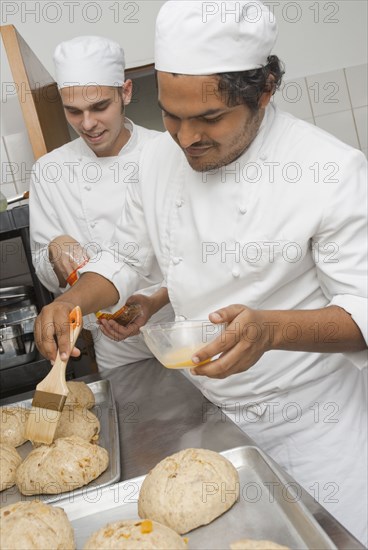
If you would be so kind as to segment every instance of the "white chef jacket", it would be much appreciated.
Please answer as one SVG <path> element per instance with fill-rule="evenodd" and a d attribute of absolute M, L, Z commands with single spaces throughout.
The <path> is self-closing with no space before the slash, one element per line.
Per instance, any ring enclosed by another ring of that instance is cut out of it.
<path fill-rule="evenodd" d="M 138 179 L 138 160 L 143 145 L 160 133 L 133 124 L 130 120 L 126 119 L 125 125 L 132 135 L 117 157 L 97 157 L 81 137 L 43 156 L 33 168 L 30 186 L 30 231 L 32 255 L 36 274 L 45 287 L 55 294 L 63 292 L 48 257 L 48 246 L 51 240 L 63 234 L 67 234 L 79 241 L 88 255 L 99 254 L 103 243 L 110 247 L 114 254 L 118 254 L 118 245 L 112 241 L 115 226 L 121 214 L 127 187 L 129 182 L 136 186 Z M 115 342 L 104 336 L 98 326 L 95 315 L 84 318 L 84 327 L 91 330 L 93 336 L 97 362 L 101 370 L 138 361 L 152 356 L 140 335 L 123 342 Z M 153 317 L 151 321 L 170 320 L 170 305 Z M 149 294 L 158 288 L 145 289 L 147 282 L 141 280 L 137 287 L 141 292 Z M 136 245 L 134 242 L 127 245 L 125 251 L 128 255 L 134 253 Z M 162 276 L 156 272 L 149 282 L 162 281 Z"/>
<path fill-rule="evenodd" d="M 366 161 L 364 155 L 316 127 L 280 111 L 273 105 L 269 105 L 257 136 L 245 153 L 233 163 L 211 173 L 197 173 L 190 168 L 183 153 L 166 132 L 144 147 L 140 162 L 140 186 L 130 185 L 122 216 L 113 239 L 122 244 L 135 241 L 141 244 L 132 270 L 127 256 L 121 266 L 113 261 L 110 252 L 103 252 L 104 259 L 88 265 L 82 271 L 95 271 L 112 280 L 120 292 L 121 304 L 135 290 L 139 273 L 147 277 L 158 263 L 164 276 L 177 319 L 206 319 L 211 311 L 237 302 L 258 309 L 313 309 L 335 304 L 349 312 L 367 339 L 367 292 Z M 215 403 L 275 459 L 362 541 L 367 539 L 367 400 L 366 353 L 330 354 L 283 351 L 270 351 L 246 372 L 220 380 L 192 376 L 184 371 L 210 401 Z M 317 340 L 322 334 L 318 326 L 311 326 Z M 295 326 L 290 328 L 290 338 L 295 337 Z M 336 329 L 332 325 L 329 329 L 331 339 Z"/>

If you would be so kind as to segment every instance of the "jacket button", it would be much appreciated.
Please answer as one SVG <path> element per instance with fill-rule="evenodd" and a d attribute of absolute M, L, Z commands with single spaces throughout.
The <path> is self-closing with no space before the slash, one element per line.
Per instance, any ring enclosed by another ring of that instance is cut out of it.
<path fill-rule="evenodd" d="M 173 257 L 173 259 L 172 260 L 174 265 L 178 265 L 182 260 L 182 258 L 178 257 Z"/>
<path fill-rule="evenodd" d="M 240 272 L 238 268 L 234 268 L 232 271 L 232 275 L 234 278 L 238 278 L 240 276 Z"/>
<path fill-rule="evenodd" d="M 86 191 L 90 191 L 91 190 L 91 186 L 89 185 L 85 185 L 84 188 Z"/>
<path fill-rule="evenodd" d="M 239 208 L 239 212 L 243 215 L 247 213 L 247 208 L 243 205 L 242 204 Z"/>
<path fill-rule="evenodd" d="M 177 199 L 175 203 L 178 208 L 182 207 L 184 201 L 180 199 L 178 201 Z"/>

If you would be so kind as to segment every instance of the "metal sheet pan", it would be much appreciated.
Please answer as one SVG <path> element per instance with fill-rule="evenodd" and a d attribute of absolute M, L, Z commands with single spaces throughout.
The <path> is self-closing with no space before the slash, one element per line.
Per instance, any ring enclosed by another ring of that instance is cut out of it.
<path fill-rule="evenodd" d="M 109 380 L 101 380 L 87 384 L 94 394 L 96 403 L 91 410 L 99 419 L 101 426 L 99 440 L 98 444 L 106 449 L 109 454 L 109 465 L 106 471 L 102 473 L 99 477 L 87 485 L 68 493 L 62 493 L 58 495 L 43 495 L 27 496 L 21 495 L 16 486 L 8 489 L 0 493 L 0 507 L 5 506 L 21 500 L 23 501 L 30 500 L 37 498 L 47 502 L 52 502 L 71 494 L 76 495 L 83 494 L 86 488 L 90 488 L 94 487 L 101 488 L 117 482 L 120 478 L 120 459 L 119 436 L 118 423 L 115 403 L 112 392 Z M 30 408 L 32 401 L 32 397 L 25 399 L 16 399 L 4 406 L 9 406 L 18 405 Z M 16 449 L 23 459 L 27 456 L 32 449 L 31 442 L 27 442 Z"/>
<path fill-rule="evenodd" d="M 270 540 L 293 549 L 337 549 L 300 500 L 300 489 L 297 484 L 288 484 L 273 463 L 257 447 L 240 447 L 220 453 L 230 460 L 238 470 L 240 479 L 240 499 L 230 510 L 210 524 L 197 529 L 186 535 L 189 540 L 188 549 L 230 549 L 230 543 L 243 538 Z M 64 508 L 75 530 L 77 548 L 81 550 L 89 536 L 95 531 L 106 524 L 117 520 L 138 518 L 137 503 L 140 488 L 145 475 L 103 488 L 91 491 L 87 489 L 83 495 L 73 496 L 59 501 L 57 505 Z"/>

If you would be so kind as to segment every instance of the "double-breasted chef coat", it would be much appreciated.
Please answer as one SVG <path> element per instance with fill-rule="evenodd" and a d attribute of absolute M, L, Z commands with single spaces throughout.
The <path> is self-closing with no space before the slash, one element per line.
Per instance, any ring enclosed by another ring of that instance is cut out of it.
<path fill-rule="evenodd" d="M 257 136 L 242 156 L 229 165 L 209 173 L 197 173 L 190 168 L 183 153 L 167 133 L 157 137 L 144 148 L 140 162 L 140 185 L 129 185 L 125 206 L 114 239 L 122 243 L 137 241 L 140 247 L 132 270 L 128 258 L 119 266 L 108 251 L 104 251 L 105 261 L 87 265 L 83 270 L 97 272 L 112 280 L 119 290 L 122 303 L 136 288 L 139 273 L 147 277 L 160 266 L 177 319 L 206 319 L 211 311 L 237 302 L 258 309 L 315 309 L 334 304 L 343 308 L 350 314 L 367 339 L 367 292 L 366 161 L 363 154 L 316 127 L 280 111 L 272 103 L 268 108 Z M 354 534 L 364 542 L 367 537 L 367 399 L 366 353 L 322 353 L 269 351 L 248 371 L 219 380 L 187 374 L 206 396 L 226 413 Z M 322 338 L 334 339 L 338 326 L 321 327 L 316 324 L 309 327 L 317 341 Z M 286 326 L 286 338 L 298 338 L 298 327 Z"/>
<path fill-rule="evenodd" d="M 56 237 L 66 234 L 79 241 L 87 255 L 95 255 L 95 261 L 101 261 L 99 253 L 105 241 L 116 256 L 119 252 L 119 243 L 112 241 L 113 232 L 120 216 L 128 184 L 136 185 L 138 181 L 138 160 L 143 145 L 160 133 L 135 125 L 127 118 L 125 124 L 132 135 L 117 157 L 97 157 L 81 137 L 72 141 L 42 157 L 33 167 L 30 186 L 30 231 L 32 255 L 36 274 L 45 287 L 55 294 L 59 294 L 64 290 L 59 288 L 58 280 L 49 260 L 48 253 L 48 244 Z M 96 322 L 95 315 L 85 318 L 84 327 L 90 329 L 93 336 L 97 362 L 101 369 L 119 366 L 152 357 L 141 336 L 133 337 L 124 342 L 113 341 L 103 335 Z M 151 320 L 171 319 L 170 311 L 171 307 L 167 306 Z M 144 293 L 150 293 L 159 287 L 144 290 L 150 283 L 141 281 L 137 289 Z M 124 251 L 127 255 L 135 253 L 136 244 L 133 242 L 126 245 Z M 159 283 L 160 279 L 153 274 L 152 282 Z"/>

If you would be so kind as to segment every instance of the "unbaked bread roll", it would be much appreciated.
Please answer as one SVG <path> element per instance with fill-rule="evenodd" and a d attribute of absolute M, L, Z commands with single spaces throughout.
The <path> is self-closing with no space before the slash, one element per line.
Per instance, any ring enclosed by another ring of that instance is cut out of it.
<path fill-rule="evenodd" d="M 76 406 L 65 406 L 61 414 L 55 433 L 54 440 L 72 436 L 77 436 L 89 442 L 97 442 L 99 438 L 100 427 L 100 423 L 98 419 L 90 410 Z M 43 444 L 35 441 L 32 443 L 34 447 L 39 447 Z"/>
<path fill-rule="evenodd" d="M 30 501 L 28 502 L 18 502 L 5 507 L 1 509 L 0 537 L 2 550 L 74 550 L 75 546 L 73 529 L 64 511 L 60 508 L 51 506 L 38 501 Z"/>
<path fill-rule="evenodd" d="M 231 550 L 289 550 L 289 548 L 284 546 L 279 545 L 271 541 L 264 540 L 242 539 L 231 544 L 230 546 Z"/>
<path fill-rule="evenodd" d="M 16 450 L 15 447 L 1 443 L 0 446 L 0 491 L 7 489 L 15 485 L 15 479 L 16 471 L 22 460 L 19 454 Z"/>
<path fill-rule="evenodd" d="M 92 408 L 95 404 L 95 396 L 91 390 L 85 382 L 72 381 L 68 381 L 67 386 L 69 390 L 69 393 L 66 400 L 65 405 L 70 405 L 74 406 L 77 405 L 88 409 Z"/>
<path fill-rule="evenodd" d="M 98 549 L 105 550 L 142 550 L 151 549 L 166 550 L 186 549 L 188 544 L 175 532 L 171 529 L 154 521 L 146 520 L 142 521 L 136 520 L 127 520 L 123 521 L 118 521 L 107 525 L 96 532 L 88 539 L 83 550 L 94 550 Z"/>
<path fill-rule="evenodd" d="M 65 406 L 60 416 L 60 419 L 56 430 L 54 439 L 72 436 L 78 436 L 88 441 L 97 441 L 99 436 L 100 428 L 100 423 L 97 417 L 92 412 L 85 408 Z"/>
<path fill-rule="evenodd" d="M 109 460 L 107 451 L 98 445 L 92 444 L 75 435 L 70 437 L 57 439 L 54 443 L 49 446 L 43 445 L 35 449 L 30 453 L 19 467 L 16 474 L 16 483 L 19 490 L 23 495 L 48 494 L 55 494 L 73 490 L 87 484 L 99 476 L 107 468 Z"/>
<path fill-rule="evenodd" d="M 0 410 L 0 442 L 16 447 L 20 446 L 27 440 L 25 436 L 25 429 L 29 414 L 29 410 L 21 406 L 16 406 L 12 407 L 2 407 Z"/>
<path fill-rule="evenodd" d="M 145 478 L 141 488 L 138 503 L 138 513 L 141 518 L 150 518 L 170 527 L 180 534 L 186 533 L 202 525 L 206 525 L 232 507 L 239 495 L 239 478 L 237 470 L 227 459 L 215 452 L 203 449 L 187 449 L 166 458 L 156 465 Z"/>

